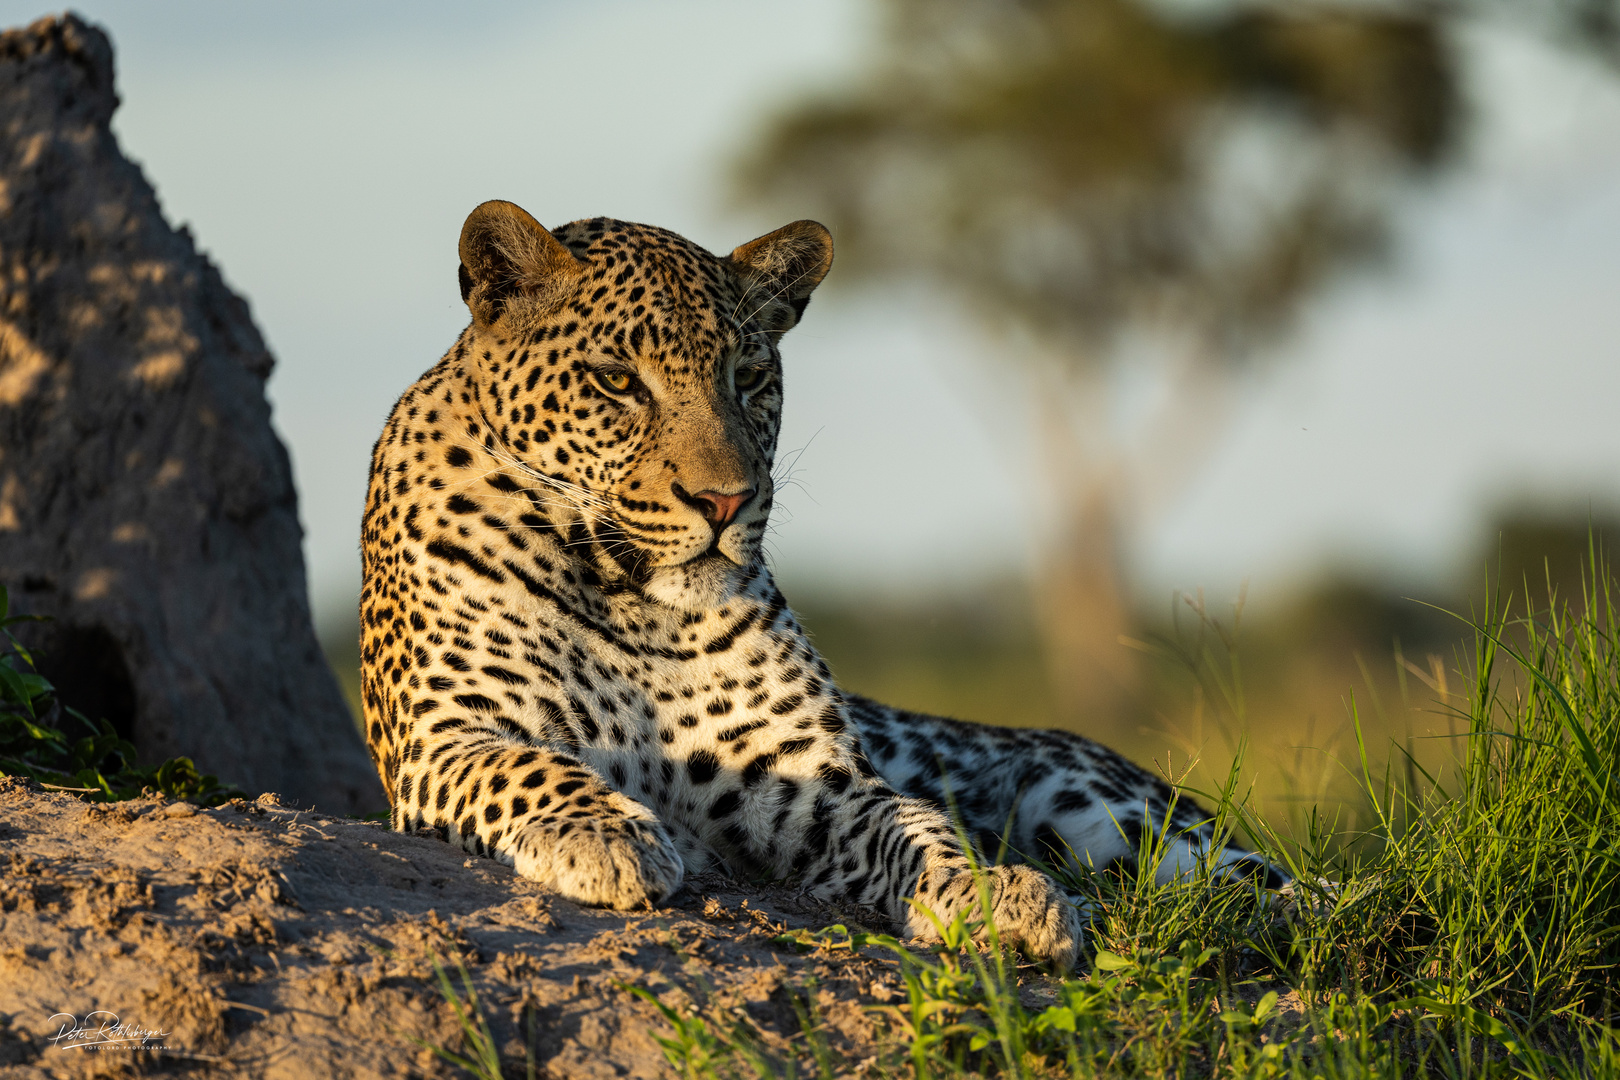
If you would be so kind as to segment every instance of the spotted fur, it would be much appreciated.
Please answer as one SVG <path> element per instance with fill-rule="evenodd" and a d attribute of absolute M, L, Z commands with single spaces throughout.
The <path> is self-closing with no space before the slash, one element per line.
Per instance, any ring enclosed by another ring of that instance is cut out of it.
<path fill-rule="evenodd" d="M 797 879 L 812 894 L 870 904 L 921 937 L 978 902 L 968 862 L 946 813 L 942 774 L 971 831 L 996 834 L 1010 821 L 1015 851 L 1070 850 L 1100 863 L 1131 856 L 1130 838 L 1170 801 L 1163 783 L 1079 736 L 993 728 L 901 712 L 840 692 L 761 560 L 782 400 L 780 336 L 795 324 L 832 261 L 831 237 L 818 223 L 798 221 L 719 258 L 667 230 L 603 218 L 547 230 L 514 204 L 489 202 L 471 213 L 462 231 L 460 285 L 473 320 L 447 354 L 401 397 L 375 447 L 363 527 L 362 658 L 366 731 L 398 828 L 443 827 L 469 851 L 496 859 L 582 903 L 630 907 L 670 896 L 687 872 L 713 867 L 738 876 Z M 1077 955 L 1078 913 L 1046 876 L 1022 864 L 991 871 L 993 915 L 1002 937 L 1066 969 Z M 1194 833 L 1162 870 L 1188 867 L 1208 834 Z"/>

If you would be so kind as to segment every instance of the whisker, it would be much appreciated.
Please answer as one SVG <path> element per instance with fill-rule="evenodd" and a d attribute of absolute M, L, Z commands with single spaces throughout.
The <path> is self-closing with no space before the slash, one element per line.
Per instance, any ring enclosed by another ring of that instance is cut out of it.
<path fill-rule="evenodd" d="M 750 322 L 770 303 L 775 301 L 805 278 L 812 272 L 810 267 L 803 270 L 790 281 L 783 282 L 781 288 L 777 290 L 753 311 L 743 322 Z"/>
<path fill-rule="evenodd" d="M 748 286 L 740 296 L 730 315 L 733 321 L 736 321 L 737 312 L 741 309 L 743 304 L 759 284 L 758 279 L 750 278 Z"/>
<path fill-rule="evenodd" d="M 537 481 L 554 489 L 571 500 L 579 508 L 594 507 L 605 511 L 611 509 L 611 504 L 595 493 L 576 484 L 558 479 L 534 468 L 513 455 L 498 447 L 484 447 L 485 452 L 509 467 L 517 470 L 523 477 Z M 501 469 L 488 470 L 483 476 L 505 471 Z"/>

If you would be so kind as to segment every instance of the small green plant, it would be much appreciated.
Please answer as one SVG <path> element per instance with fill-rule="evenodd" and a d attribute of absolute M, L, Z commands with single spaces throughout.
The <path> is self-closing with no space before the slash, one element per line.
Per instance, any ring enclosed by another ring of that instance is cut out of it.
<path fill-rule="evenodd" d="M 154 766 L 139 766 L 134 745 L 119 736 L 104 718 L 91 719 L 56 702 L 56 688 L 35 670 L 33 656 L 11 632 L 11 627 L 36 617 L 10 614 L 8 591 L 0 585 L 0 630 L 11 650 L 0 654 L 0 774 L 28 777 L 48 787 L 69 791 L 91 801 L 116 801 L 136 797 L 148 789 L 207 805 L 216 805 L 244 794 L 211 775 L 201 773 L 189 757 L 177 757 Z M 69 717 L 84 734 L 69 735 L 54 718 Z"/>
<path fill-rule="evenodd" d="M 669 1025 L 673 1036 L 653 1035 L 669 1064 L 688 1080 L 711 1077 L 721 1080 L 740 1080 L 745 1077 L 797 1077 L 796 1061 L 777 1057 L 766 1048 L 758 1032 L 740 1011 L 720 1009 L 711 986 L 700 976 L 695 977 L 696 998 L 684 1010 L 664 1003 L 651 989 L 620 981 L 615 987 L 652 1005 Z M 810 1034 L 809 1048 L 813 1058 L 824 1066 L 832 1061 L 827 1046 L 813 1029 L 814 999 L 807 1003 L 794 998 L 793 1007 Z M 689 958 L 677 940 L 671 939 L 670 946 L 683 961 Z"/>
<path fill-rule="evenodd" d="M 478 1080 L 504 1080 L 499 1048 L 483 1010 L 469 971 L 459 958 L 456 963 L 462 991 L 458 993 L 437 954 L 430 955 L 440 994 L 453 1010 L 460 1027 L 467 1053 L 458 1053 L 415 1036 L 405 1036 L 409 1041 L 452 1065 L 465 1070 Z M 529 1076 L 535 1075 L 532 1048 L 528 1058 Z"/>
<path fill-rule="evenodd" d="M 429 949 L 428 958 L 434 970 L 437 989 L 444 1002 L 450 1006 L 457 1020 L 464 1052 L 459 1052 L 402 1031 L 391 1024 L 388 1030 L 394 1035 L 423 1049 L 449 1064 L 465 1071 L 478 1080 L 505 1080 L 508 1074 L 503 1068 L 499 1044 L 489 1023 L 468 967 L 460 956 L 455 957 L 455 966 L 460 985 L 459 992 L 438 953 Z M 525 1022 L 527 1039 L 524 1062 L 525 1080 L 537 1080 L 539 1069 L 536 1048 L 536 1018 L 534 1010 L 526 1010 Z M 372 947 L 377 956 L 397 960 L 398 953 L 391 949 Z"/>
<path fill-rule="evenodd" d="M 664 1003 L 649 988 L 619 983 L 619 988 L 645 1001 L 658 1010 L 670 1027 L 672 1036 L 654 1035 L 666 1058 L 682 1077 L 692 1080 L 707 1077 L 736 1077 L 738 1068 L 754 1064 L 762 1064 L 747 1033 L 734 1030 L 718 1035 L 711 1023 L 698 1009 L 681 1010 Z M 756 1068 L 755 1075 L 773 1075 L 770 1071 Z"/>

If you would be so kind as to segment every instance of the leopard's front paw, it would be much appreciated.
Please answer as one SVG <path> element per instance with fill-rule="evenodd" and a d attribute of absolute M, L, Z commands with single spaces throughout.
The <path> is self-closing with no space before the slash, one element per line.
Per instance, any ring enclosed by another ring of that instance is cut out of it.
<path fill-rule="evenodd" d="M 1081 933 L 1081 921 L 1076 907 L 1048 876 L 1028 866 L 1010 865 L 990 868 L 993 884 L 993 920 L 1000 937 L 1035 959 L 1051 962 L 1060 972 L 1072 972 L 1077 959 Z"/>
<path fill-rule="evenodd" d="M 584 905 L 628 909 L 661 902 L 676 891 L 683 878 L 683 863 L 670 836 L 658 821 L 633 818 L 583 818 L 532 823 L 524 827 L 514 842 L 514 867 L 520 875 L 540 882 L 568 899 Z"/>
<path fill-rule="evenodd" d="M 1050 962 L 1061 974 L 1074 970 L 1080 943 L 1081 919 L 1075 905 L 1048 876 L 1025 865 L 994 866 L 981 871 L 988 894 L 991 918 L 1001 942 L 1015 946 L 1036 961 Z M 982 917 L 982 894 L 970 871 L 958 871 L 934 893 L 936 901 L 930 908 L 949 907 L 952 918 L 961 912 L 971 921 Z M 918 911 L 911 917 L 909 929 L 923 939 L 938 939 L 932 919 Z"/>

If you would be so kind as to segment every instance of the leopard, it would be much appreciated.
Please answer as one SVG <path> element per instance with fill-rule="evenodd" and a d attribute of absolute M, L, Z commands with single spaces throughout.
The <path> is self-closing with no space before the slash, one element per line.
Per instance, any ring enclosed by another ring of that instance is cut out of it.
<path fill-rule="evenodd" d="M 493 199 L 469 213 L 458 240 L 458 285 L 471 319 L 447 353 L 400 396 L 374 446 L 362 526 L 361 650 L 363 725 L 397 831 L 433 831 L 579 904 L 624 909 L 656 907 L 700 872 L 789 884 L 818 899 L 856 904 L 926 942 L 960 919 L 1062 972 L 1074 969 L 1081 948 L 1082 913 L 1073 896 L 1033 862 L 1065 856 L 1094 867 L 1130 863 L 1150 829 L 1173 836 L 1153 874 L 1166 881 L 1204 861 L 1249 875 L 1272 872 L 1268 862 L 1234 844 L 1216 845 L 1209 821 L 1160 777 L 1080 734 L 999 727 L 910 712 L 843 691 L 776 583 L 764 553 L 783 403 L 782 341 L 832 266 L 832 236 L 819 222 L 797 220 L 719 256 L 666 229 L 598 216 L 548 229 L 515 203 Z"/>

